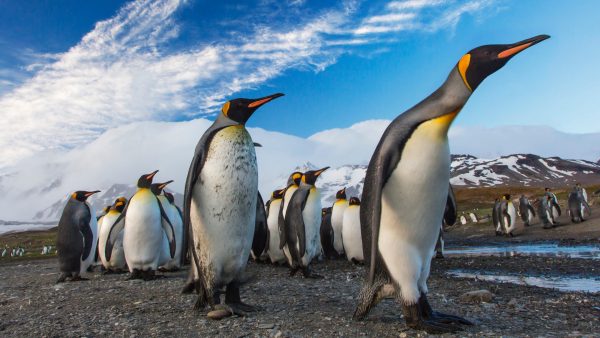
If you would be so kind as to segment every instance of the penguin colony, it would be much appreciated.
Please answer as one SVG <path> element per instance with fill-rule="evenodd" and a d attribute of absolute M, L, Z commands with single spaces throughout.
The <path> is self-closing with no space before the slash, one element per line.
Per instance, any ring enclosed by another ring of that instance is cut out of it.
<path fill-rule="evenodd" d="M 557 219 L 562 213 L 558 198 L 549 188 L 545 188 L 544 196 L 534 199 L 533 204 L 527 196 L 523 195 L 519 196 L 517 208 L 509 193 L 504 195 L 499 199 L 496 199 L 492 210 L 492 220 L 497 236 L 503 235 L 513 237 L 516 233 L 524 231 L 525 227 L 529 227 L 533 224 L 535 217 L 539 218 L 541 224 L 544 229 L 551 229 L 560 225 Z M 579 223 L 585 221 L 591 214 L 591 209 L 588 202 L 586 189 L 577 183 L 569 194 L 567 199 L 568 213 L 572 223 Z M 517 214 L 521 219 L 522 223 L 517 223 Z"/>
<path fill-rule="evenodd" d="M 256 99 L 234 99 L 224 104 L 217 118 L 200 139 L 193 153 L 185 185 L 183 210 L 179 210 L 163 189 L 169 182 L 153 184 L 154 172 L 139 177 L 136 193 L 127 200 L 118 198 L 98 221 L 86 199 L 98 191 L 77 191 L 71 195 L 59 223 L 57 245 L 61 275 L 58 281 L 82 279 L 81 274 L 91 265 L 98 243 L 100 260 L 107 270 L 128 270 L 131 278 L 153 279 L 158 268 L 178 269 L 189 258 L 191 267 L 183 291 L 197 293 L 196 310 L 208 307 L 214 312 L 243 315 L 259 308 L 242 302 L 240 288 L 247 279 L 244 272 L 249 258 L 287 264 L 291 275 L 300 272 L 305 278 L 321 278 L 310 269 L 314 259 L 344 257 L 358 264 L 366 263 L 368 273 L 358 299 L 354 320 L 364 319 L 372 308 L 384 298 L 393 297 L 401 307 L 407 326 L 433 333 L 454 332 L 471 323 L 466 319 L 432 310 L 427 298 L 430 266 L 442 223 L 453 224 L 457 217 L 449 182 L 450 157 L 447 133 L 452 122 L 484 79 L 504 66 L 514 55 L 550 37 L 541 35 L 512 44 L 480 46 L 463 55 L 439 89 L 392 121 L 381 138 L 369 163 L 361 198 L 347 198 L 345 188 L 339 191 L 332 207 L 322 208 L 319 189 L 315 185 L 319 176 L 329 168 L 291 173 L 286 187 L 273 191 L 265 208 L 258 190 L 258 171 L 254 141 L 244 126 L 257 109 L 284 95 L 279 93 Z M 502 225 L 514 226 L 515 210 L 509 196 L 504 196 L 499 208 Z M 581 208 L 580 193 L 573 197 L 573 209 Z M 582 219 L 582 213 L 573 211 L 574 218 Z M 551 207 L 547 215 L 554 217 Z"/>

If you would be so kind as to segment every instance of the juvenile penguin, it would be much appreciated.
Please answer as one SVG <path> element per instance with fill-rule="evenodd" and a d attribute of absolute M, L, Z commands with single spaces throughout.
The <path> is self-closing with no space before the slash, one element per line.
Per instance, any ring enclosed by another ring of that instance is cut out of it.
<path fill-rule="evenodd" d="M 251 254 L 252 258 L 256 261 L 260 261 L 265 259 L 265 252 L 268 246 L 268 232 L 267 219 L 264 202 L 260 193 L 258 193 L 256 207 L 256 214 L 255 227 L 251 250 Z"/>
<path fill-rule="evenodd" d="M 333 245 L 334 238 L 334 234 L 331 222 L 332 206 L 327 208 L 323 208 L 322 211 L 321 218 L 320 235 L 322 251 L 325 258 L 334 258 L 338 256 Z"/>
<path fill-rule="evenodd" d="M 119 233 L 112 250 L 110 261 L 107 259 L 105 253 L 105 248 L 108 238 L 111 226 L 121 214 L 127 202 L 126 197 L 118 197 L 115 201 L 106 214 L 102 218 L 102 223 L 99 227 L 100 229 L 99 233 L 98 248 L 100 259 L 104 268 L 110 272 L 119 272 L 126 269 L 126 263 L 123 245 L 123 230 Z"/>
<path fill-rule="evenodd" d="M 356 319 L 364 318 L 368 312 L 383 296 L 394 295 L 402 305 L 405 320 L 409 327 L 434 332 L 450 332 L 461 328 L 454 323 L 471 324 L 462 318 L 433 312 L 427 300 L 427 280 L 432 256 L 447 198 L 450 175 L 450 157 L 447 133 L 451 123 L 468 100 L 472 93 L 486 77 L 502 67 L 515 54 L 549 37 L 542 35 L 510 45 L 489 45 L 476 48 L 462 57 L 443 85 L 431 95 L 395 119 L 385 131 L 371 159 L 366 173 L 361 208 L 361 226 L 366 262 L 370 264 L 368 277 L 359 297 L 359 303 L 354 315 Z"/>
<path fill-rule="evenodd" d="M 529 226 L 533 220 L 536 215 L 535 210 L 531 204 L 529 200 L 525 195 L 521 195 L 519 199 L 519 210 L 520 216 L 525 226 Z"/>
<path fill-rule="evenodd" d="M 71 278 L 72 281 L 83 280 L 80 275 L 85 272 L 91 263 L 96 248 L 97 238 L 96 232 L 97 226 L 94 209 L 86 202 L 88 197 L 100 191 L 77 191 L 72 193 L 63 211 L 58 225 L 57 238 L 57 243 L 59 267 L 61 274 L 56 283 L 64 282 L 67 278 Z"/>
<path fill-rule="evenodd" d="M 334 234 L 334 247 L 336 251 L 338 256 L 344 255 L 344 247 L 342 235 L 343 223 L 343 218 L 345 209 L 347 208 L 349 204 L 346 198 L 346 187 L 336 192 L 336 200 L 332 206 L 332 210 L 331 221 Z"/>
<path fill-rule="evenodd" d="M 513 204 L 511 198 L 511 194 L 506 194 L 502 196 L 501 207 L 501 215 L 502 215 L 501 219 L 503 226 L 505 230 L 505 234 L 509 236 L 514 236 L 514 232 L 517 228 L 517 224 L 516 220 L 517 216 L 516 213 L 516 209 Z"/>
<path fill-rule="evenodd" d="M 279 214 L 285 189 L 280 189 L 272 192 L 270 200 L 268 202 L 266 210 L 268 230 L 268 249 L 267 251 L 272 264 L 281 264 L 285 263 L 286 259 L 282 249 L 280 248 L 279 227 Z"/>
<path fill-rule="evenodd" d="M 585 221 L 586 213 L 591 216 L 591 210 L 583 194 L 582 190 L 576 188 L 569 194 L 568 198 L 569 214 L 573 223 L 579 223 Z"/>
<path fill-rule="evenodd" d="M 315 187 L 316 180 L 329 166 L 318 170 L 308 171 L 302 174 L 301 182 L 298 188 L 291 197 L 286 215 L 284 219 L 285 231 L 286 236 L 283 244 L 288 250 L 284 250 L 290 269 L 290 273 L 292 276 L 300 269 L 305 278 L 320 278 L 321 276 L 314 274 L 310 271 L 310 264 L 313 258 L 317 257 L 321 253 L 320 239 L 321 203 L 321 197 L 319 189 Z"/>
<path fill-rule="evenodd" d="M 360 201 L 356 196 L 349 199 L 349 206 L 344 211 L 343 219 L 342 236 L 344 247 L 344 251 L 348 260 L 356 264 L 361 264 L 364 260 L 363 247 L 361 234 L 360 219 Z"/>
<path fill-rule="evenodd" d="M 199 296 L 195 308 L 201 309 L 208 305 L 213 308 L 220 303 L 219 288 L 226 287 L 225 300 L 230 312 L 241 315 L 256 309 L 252 306 L 242 303 L 239 290 L 250 253 L 256 220 L 256 211 L 258 191 L 258 176 L 255 147 L 251 137 L 245 127 L 245 123 L 259 107 L 283 95 L 278 93 L 257 99 L 248 99 L 240 98 L 229 101 L 224 104 L 218 117 L 211 127 L 204 133 L 196 147 L 189 169 L 186 183 L 184 201 L 184 227 L 190 231 L 190 244 L 193 262 L 191 279 Z"/>
<path fill-rule="evenodd" d="M 123 232 L 123 244 L 125 257 L 130 273 L 130 279 L 139 279 L 150 280 L 155 278 L 155 272 L 158 268 L 162 250 L 163 232 L 168 236 L 170 251 L 170 256 L 174 258 L 176 247 L 174 229 L 159 199 L 151 190 L 152 181 L 158 170 L 151 173 L 142 175 L 138 180 L 136 193 L 132 196 L 120 215 L 110 227 L 109 235 L 105 249 L 105 256 L 107 260 L 111 260 L 113 248 L 122 230 Z"/>

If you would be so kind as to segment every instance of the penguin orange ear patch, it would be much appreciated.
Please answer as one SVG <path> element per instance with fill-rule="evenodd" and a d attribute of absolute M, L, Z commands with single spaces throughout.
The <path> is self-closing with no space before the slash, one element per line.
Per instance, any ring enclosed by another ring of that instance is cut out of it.
<path fill-rule="evenodd" d="M 228 101 L 223 105 L 222 109 L 222 113 L 226 116 L 228 116 L 228 111 L 230 107 L 230 102 Z"/>
<path fill-rule="evenodd" d="M 459 61 L 458 65 L 458 69 L 461 76 L 466 86 L 472 91 L 472 89 L 468 82 L 466 77 L 466 73 L 470 63 L 471 58 L 471 54 L 465 54 Z"/>

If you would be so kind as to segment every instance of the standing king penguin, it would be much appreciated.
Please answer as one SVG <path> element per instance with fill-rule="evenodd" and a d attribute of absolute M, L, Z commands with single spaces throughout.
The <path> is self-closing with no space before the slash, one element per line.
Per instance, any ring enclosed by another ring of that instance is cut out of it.
<path fill-rule="evenodd" d="M 239 289 L 250 253 L 255 226 L 258 189 L 258 173 L 254 143 L 244 124 L 259 107 L 283 95 L 278 93 L 257 99 L 246 99 L 240 98 L 229 101 L 224 104 L 218 117 L 211 127 L 206 131 L 197 144 L 189 169 L 185 188 L 184 203 L 184 228 L 189 231 L 192 260 L 191 276 L 187 281 L 194 284 L 199 297 L 194 307 L 201 309 L 208 305 L 213 308 L 220 303 L 220 288 L 226 287 L 225 300 L 230 312 L 241 315 L 256 308 L 241 302 Z"/>
<path fill-rule="evenodd" d="M 535 211 L 529 200 L 525 195 L 521 195 L 519 199 L 519 210 L 520 216 L 525 226 L 530 226 L 535 216 L 536 216 Z"/>
<path fill-rule="evenodd" d="M 485 78 L 502 67 L 517 53 L 550 37 L 544 34 L 514 44 L 481 46 L 464 55 L 453 69 L 442 86 L 428 97 L 392 121 L 384 133 L 370 161 L 366 174 L 361 207 L 361 222 L 365 259 L 369 264 L 368 276 L 359 297 L 359 302 L 354 315 L 355 320 L 364 318 L 372 307 L 385 296 L 394 296 L 401 305 L 408 327 L 434 332 L 453 332 L 461 328 L 456 324 L 472 324 L 462 318 L 433 311 L 427 300 L 427 281 L 435 245 L 448 194 L 448 182 L 450 178 L 450 158 L 447 132 L 450 126 L 473 92 Z"/>
<path fill-rule="evenodd" d="M 64 209 L 58 224 L 57 240 L 57 244 L 59 267 L 61 274 L 56 283 L 64 282 L 69 276 L 72 281 L 83 280 L 79 274 L 84 273 L 92 262 L 96 250 L 97 238 L 97 221 L 93 209 L 86 201 L 88 197 L 100 191 L 75 191 L 70 197 Z"/>
<path fill-rule="evenodd" d="M 158 268 L 162 250 L 163 240 L 163 232 L 166 233 L 169 243 L 171 259 L 175 255 L 176 247 L 174 229 L 159 199 L 151 190 L 152 181 L 158 170 L 151 173 L 142 175 L 138 180 L 136 193 L 132 196 L 121 214 L 111 226 L 105 250 L 106 259 L 111 260 L 112 250 L 122 230 L 123 232 L 123 244 L 126 261 L 131 274 L 129 279 L 138 279 L 151 280 L 155 278 L 155 272 Z"/>
<path fill-rule="evenodd" d="M 517 228 L 517 224 L 516 220 L 517 216 L 516 213 L 516 209 L 513 204 L 511 198 L 511 194 L 506 194 L 502 196 L 501 207 L 501 221 L 505 230 L 505 234 L 510 237 L 514 236 L 514 232 Z"/>
<path fill-rule="evenodd" d="M 255 227 L 252 244 L 251 251 L 251 255 L 254 261 L 264 261 L 266 258 L 266 249 L 268 249 L 268 241 L 269 243 L 268 233 L 267 218 L 266 214 L 264 201 L 260 193 L 258 193 L 256 207 L 256 214 Z"/>
<path fill-rule="evenodd" d="M 288 249 L 285 245 L 286 238 L 285 229 L 285 221 L 284 221 L 291 198 L 300 185 L 303 173 L 295 171 L 291 174 L 288 179 L 286 188 L 284 192 L 278 217 L 278 225 L 279 235 L 280 239 L 279 244 L 286 257 L 292 257 Z"/>
<path fill-rule="evenodd" d="M 345 209 L 343 217 L 342 238 L 344 245 L 344 251 L 348 260 L 356 264 L 362 263 L 364 260 L 363 248 L 360 223 L 360 201 L 356 196 L 349 199 L 349 206 Z"/>
<path fill-rule="evenodd" d="M 322 208 L 322 214 L 320 230 L 320 235 L 322 251 L 325 258 L 332 258 L 337 257 L 337 253 L 333 245 L 334 238 L 334 234 L 331 222 L 332 211 L 332 207 Z"/>
<path fill-rule="evenodd" d="M 282 250 L 279 245 L 280 244 L 279 231 L 279 214 L 282 204 L 282 200 L 285 189 L 272 191 L 271 197 L 267 205 L 266 210 L 268 230 L 268 244 L 267 251 L 272 264 L 283 264 L 286 258 Z"/>
<path fill-rule="evenodd" d="M 119 233 L 112 250 L 111 256 L 110 260 L 106 259 L 105 248 L 108 238 L 111 226 L 121 214 L 127 202 L 126 197 L 118 197 L 115 201 L 106 214 L 102 219 L 102 224 L 99 225 L 100 231 L 99 230 L 98 250 L 103 267 L 109 272 L 119 272 L 127 267 L 123 246 L 123 230 Z"/>
<path fill-rule="evenodd" d="M 313 258 L 317 257 L 321 251 L 320 234 L 321 212 L 321 196 L 319 190 L 315 186 L 317 178 L 330 167 L 327 167 L 317 170 L 308 171 L 302 174 L 301 182 L 299 187 L 294 193 L 290 199 L 287 212 L 284 219 L 285 231 L 284 229 L 285 236 L 283 244 L 288 250 L 284 250 L 290 269 L 290 274 L 293 275 L 300 269 L 305 278 L 320 278 L 320 276 L 310 272 L 310 264 Z"/>
<path fill-rule="evenodd" d="M 151 186 L 151 190 L 158 199 L 168 218 L 172 226 L 175 237 L 175 255 L 171 258 L 170 251 L 170 245 L 169 240 L 166 234 L 163 234 L 162 250 L 160 259 L 159 260 L 159 270 L 164 271 L 178 271 L 181 267 L 181 258 L 183 246 L 182 244 L 183 238 L 183 221 L 179 210 L 172 205 L 164 190 L 167 185 L 174 181 L 170 180 L 162 183 L 153 183 Z"/>
<path fill-rule="evenodd" d="M 336 200 L 333 205 L 332 208 L 331 222 L 334 234 L 334 247 L 338 256 L 344 256 L 344 249 L 342 233 L 344 212 L 347 207 L 348 207 L 349 203 L 346 197 L 346 187 L 336 192 Z"/>

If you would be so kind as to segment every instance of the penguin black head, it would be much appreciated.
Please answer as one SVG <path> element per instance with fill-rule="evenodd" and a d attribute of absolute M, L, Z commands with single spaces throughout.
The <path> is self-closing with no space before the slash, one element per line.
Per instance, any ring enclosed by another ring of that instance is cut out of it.
<path fill-rule="evenodd" d="M 174 204 L 174 195 L 172 193 L 164 191 L 164 194 L 167 199 L 168 200 L 170 204 Z"/>
<path fill-rule="evenodd" d="M 89 196 L 90 196 L 101 191 L 97 190 L 95 191 L 77 191 L 72 193 L 71 198 L 81 202 L 85 202 Z"/>
<path fill-rule="evenodd" d="M 285 191 L 285 189 L 278 189 L 273 191 L 271 197 L 273 199 L 279 199 L 283 198 L 283 195 Z"/>
<path fill-rule="evenodd" d="M 251 99 L 239 98 L 228 101 L 224 104 L 221 110 L 223 115 L 236 122 L 240 124 L 244 125 L 250 117 L 258 108 L 266 103 L 284 95 L 285 94 L 280 93 L 276 93 L 271 95 L 256 99 Z"/>
<path fill-rule="evenodd" d="M 159 170 L 156 170 L 151 173 L 142 175 L 138 180 L 137 187 L 140 188 L 151 188 L 151 186 L 153 178 Z"/>
<path fill-rule="evenodd" d="M 300 172 L 296 172 L 298 171 L 294 172 L 289 176 L 287 184 L 288 184 L 288 186 L 292 184 L 299 185 L 303 174 Z"/>
<path fill-rule="evenodd" d="M 336 199 L 346 199 L 346 189 L 344 186 L 344 188 L 336 192 Z"/>
<path fill-rule="evenodd" d="M 314 185 L 317 179 L 325 170 L 329 169 L 329 167 L 327 167 L 317 170 L 308 171 L 303 174 L 301 179 L 303 183 L 310 185 Z"/>
<path fill-rule="evenodd" d="M 325 207 L 327 208 L 322 208 L 322 216 L 324 216 L 331 213 L 332 211 L 332 207 Z"/>
<path fill-rule="evenodd" d="M 120 197 L 116 199 L 113 206 L 114 210 L 119 211 L 117 212 L 122 212 L 127 202 L 127 199 L 124 197 Z"/>
<path fill-rule="evenodd" d="M 360 199 L 356 197 L 352 197 L 349 201 L 349 205 L 355 205 L 359 206 L 360 204 Z"/>
<path fill-rule="evenodd" d="M 151 184 L 151 188 L 152 193 L 158 196 L 162 193 L 163 189 L 169 184 L 173 182 L 173 180 L 169 180 L 169 181 L 162 183 L 155 183 Z"/>
<path fill-rule="evenodd" d="M 516 43 L 510 44 L 486 45 L 475 48 L 461 58 L 457 65 L 458 70 L 465 83 L 470 90 L 474 91 L 485 78 L 501 68 L 514 56 L 520 52 L 544 40 L 551 37 L 547 35 L 539 35 Z"/>

